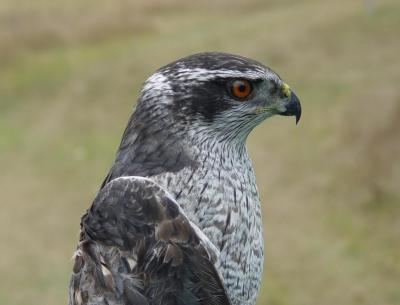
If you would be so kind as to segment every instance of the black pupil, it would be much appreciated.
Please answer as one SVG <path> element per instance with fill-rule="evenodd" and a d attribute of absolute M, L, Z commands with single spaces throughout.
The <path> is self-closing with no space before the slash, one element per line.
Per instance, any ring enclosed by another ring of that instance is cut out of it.
<path fill-rule="evenodd" d="M 238 86 L 240 87 L 238 88 L 240 92 L 245 92 L 247 87 L 246 86 L 246 85 L 242 83 Z"/>

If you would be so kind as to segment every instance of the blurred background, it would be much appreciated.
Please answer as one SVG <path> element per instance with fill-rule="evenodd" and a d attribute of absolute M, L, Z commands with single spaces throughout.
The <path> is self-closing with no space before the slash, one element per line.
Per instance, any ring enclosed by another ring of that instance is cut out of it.
<path fill-rule="evenodd" d="M 212 50 L 241 54 L 261 61 L 276 70 L 302 100 L 303 118 L 296 127 L 293 119 L 278 117 L 267 120 L 249 137 L 248 144 L 254 164 L 263 205 L 265 244 L 265 261 L 264 276 L 258 304 L 281 305 L 328 305 L 333 304 L 400 305 L 400 2 L 396 0 L 323 1 L 303 0 L 231 0 L 192 2 L 181 0 L 96 1 L 60 0 L 0 0 L 0 243 L 0 305 L 66 304 L 72 253 L 77 242 L 80 216 L 90 204 L 112 161 L 126 123 L 144 80 L 158 67 L 188 54 Z"/>

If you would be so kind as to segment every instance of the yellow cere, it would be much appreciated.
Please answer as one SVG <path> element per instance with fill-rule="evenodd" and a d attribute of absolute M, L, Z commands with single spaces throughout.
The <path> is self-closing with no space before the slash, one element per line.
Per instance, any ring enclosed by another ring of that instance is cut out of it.
<path fill-rule="evenodd" d="M 282 86 L 282 91 L 285 96 L 288 97 L 290 96 L 291 90 L 289 86 L 290 85 L 288 85 L 285 83 L 283 83 Z"/>

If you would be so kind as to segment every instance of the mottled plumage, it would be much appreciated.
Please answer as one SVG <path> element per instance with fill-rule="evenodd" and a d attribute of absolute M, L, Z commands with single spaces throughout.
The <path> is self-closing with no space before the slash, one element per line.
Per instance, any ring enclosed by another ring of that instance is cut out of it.
<path fill-rule="evenodd" d="M 221 53 L 202 53 L 183 58 L 159 69 L 145 82 L 135 110 L 130 118 L 112 167 L 91 207 L 82 218 L 80 242 L 74 258 L 75 262 L 70 287 L 70 305 L 91 304 L 131 304 L 237 304 L 251 305 L 255 303 L 262 273 L 263 245 L 261 213 L 253 169 L 245 146 L 245 140 L 252 129 L 268 117 L 276 114 L 301 116 L 299 100 L 276 73 L 259 63 L 243 57 Z M 231 92 L 232 82 L 236 80 L 244 80 L 251 85 L 251 94 L 240 99 Z"/>

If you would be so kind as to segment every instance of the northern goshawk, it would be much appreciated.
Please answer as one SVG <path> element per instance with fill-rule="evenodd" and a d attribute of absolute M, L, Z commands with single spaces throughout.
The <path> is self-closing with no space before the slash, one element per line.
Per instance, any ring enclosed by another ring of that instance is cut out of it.
<path fill-rule="evenodd" d="M 74 264 L 69 293 L 69 305 L 112 305 L 179 304 L 183 305 L 208 304 L 254 305 L 259 288 L 263 262 L 263 242 L 260 204 L 252 165 L 245 146 L 246 139 L 252 129 L 267 118 L 275 114 L 296 116 L 296 123 L 301 116 L 301 107 L 297 97 L 275 72 L 256 61 L 244 57 L 222 53 L 211 52 L 198 54 L 180 59 L 157 70 L 145 83 L 134 111 L 129 120 L 113 164 L 92 205 L 82 217 L 80 239 L 74 258 Z"/>

